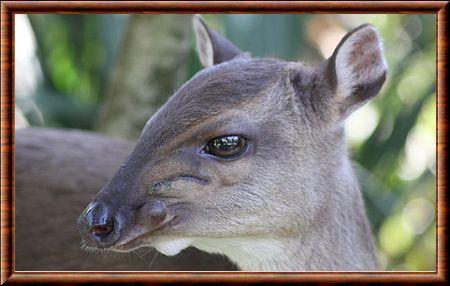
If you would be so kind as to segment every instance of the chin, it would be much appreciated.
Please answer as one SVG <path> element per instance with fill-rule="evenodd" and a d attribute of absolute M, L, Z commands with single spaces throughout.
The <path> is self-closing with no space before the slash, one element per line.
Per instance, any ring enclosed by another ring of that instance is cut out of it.
<path fill-rule="evenodd" d="M 174 256 L 178 254 L 183 250 L 192 245 L 192 240 L 189 238 L 185 238 L 173 236 L 161 236 L 152 241 L 149 245 L 155 248 L 161 253 L 167 256 Z"/>
<path fill-rule="evenodd" d="M 183 250 L 190 246 L 192 242 L 191 239 L 187 238 L 176 237 L 176 236 L 163 235 L 161 236 L 154 237 L 149 240 L 133 240 L 125 244 L 111 247 L 110 250 L 117 252 L 126 253 L 130 252 L 143 247 L 153 247 L 159 252 L 167 256 L 174 256 L 178 254 Z"/>

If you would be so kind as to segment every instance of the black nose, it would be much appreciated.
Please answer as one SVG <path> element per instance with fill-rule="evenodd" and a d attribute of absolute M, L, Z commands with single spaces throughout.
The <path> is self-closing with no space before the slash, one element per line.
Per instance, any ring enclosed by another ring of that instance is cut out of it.
<path fill-rule="evenodd" d="M 105 224 L 94 224 L 91 229 L 93 234 L 99 237 L 104 238 L 108 237 L 112 232 L 114 229 L 114 219 L 110 217 L 107 219 Z"/>
<path fill-rule="evenodd" d="M 102 202 L 92 202 L 78 218 L 77 224 L 83 239 L 88 246 L 103 248 L 111 246 L 120 238 L 120 227 L 118 220 L 112 207 L 106 203 Z"/>

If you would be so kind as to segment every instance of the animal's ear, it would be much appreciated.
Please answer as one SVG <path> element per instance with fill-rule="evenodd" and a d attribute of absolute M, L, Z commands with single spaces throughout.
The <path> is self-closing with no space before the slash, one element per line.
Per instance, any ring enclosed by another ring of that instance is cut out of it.
<path fill-rule="evenodd" d="M 382 43 L 378 33 L 374 26 L 368 24 L 364 24 L 347 33 L 338 45 L 333 54 L 326 62 L 324 68 L 325 78 L 332 90 L 332 94 L 335 98 L 331 102 L 336 108 L 340 119 L 346 118 L 352 112 L 366 103 L 379 92 L 386 78 L 387 67 L 384 55 Z"/>
<path fill-rule="evenodd" d="M 225 38 L 215 31 L 207 26 L 199 14 L 193 17 L 193 25 L 196 37 L 196 41 L 197 49 L 199 57 L 201 64 L 205 67 L 209 67 L 219 63 L 227 61 L 232 59 L 239 55 L 244 54 L 238 48 Z"/>

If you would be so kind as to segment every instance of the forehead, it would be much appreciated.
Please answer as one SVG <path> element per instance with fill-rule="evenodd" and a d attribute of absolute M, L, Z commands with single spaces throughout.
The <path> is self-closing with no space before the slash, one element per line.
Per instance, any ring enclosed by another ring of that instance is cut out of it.
<path fill-rule="evenodd" d="M 202 115 L 205 111 L 208 115 L 211 111 L 221 110 L 250 101 L 270 85 L 277 81 L 286 71 L 288 66 L 286 62 L 275 60 L 246 60 L 244 59 L 231 61 L 206 69 L 200 72 L 185 84 L 180 89 L 165 106 L 165 111 L 182 108 L 188 110 L 197 109 Z"/>
<path fill-rule="evenodd" d="M 209 117 L 214 116 L 224 111 L 241 106 L 264 94 L 264 90 L 276 82 L 287 73 L 289 66 L 287 62 L 273 60 L 237 59 L 203 70 L 182 86 L 154 116 L 148 122 L 140 139 L 145 141 L 147 145 L 157 137 L 160 143 L 164 142 L 196 124 L 204 121 Z"/>

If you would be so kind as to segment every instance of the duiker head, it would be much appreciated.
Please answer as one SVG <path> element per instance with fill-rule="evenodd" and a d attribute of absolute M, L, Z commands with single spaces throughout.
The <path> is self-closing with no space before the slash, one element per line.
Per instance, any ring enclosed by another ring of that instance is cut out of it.
<path fill-rule="evenodd" d="M 250 238 L 262 238 L 275 243 L 283 238 L 298 238 L 312 228 L 327 207 L 333 195 L 333 177 L 348 173 L 339 169 L 348 167 L 343 131 L 343 123 L 346 117 L 377 94 L 385 80 L 386 66 L 378 33 L 373 26 L 366 24 L 351 31 L 341 41 L 331 57 L 318 67 L 309 67 L 300 63 L 271 59 L 252 58 L 206 25 L 199 17 L 194 17 L 194 24 L 200 61 L 205 68 L 184 84 L 146 124 L 135 149 L 115 175 L 80 216 L 78 223 L 85 246 L 126 252 L 144 246 L 153 246 L 166 255 L 173 255 L 190 245 L 212 252 L 226 253 Z"/>

